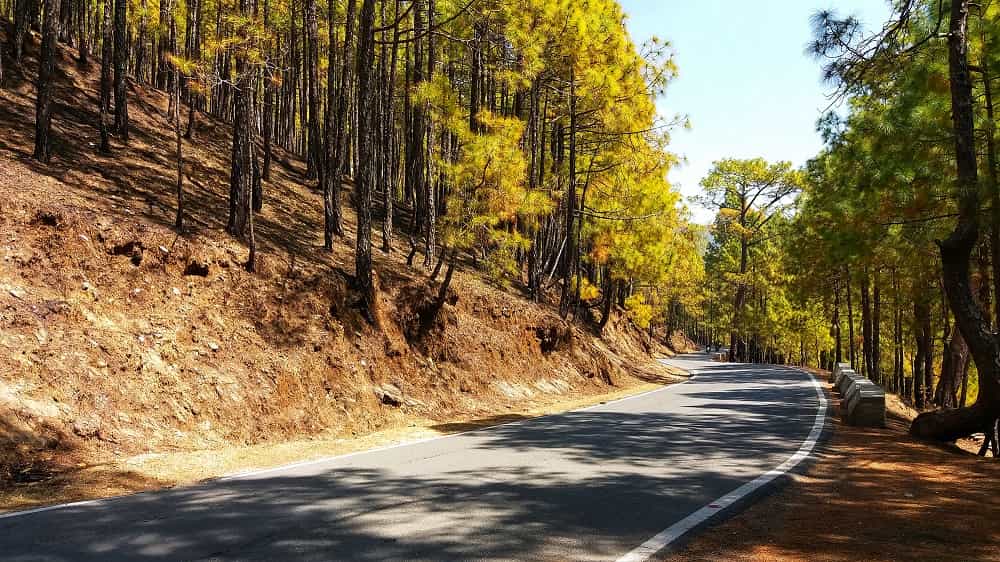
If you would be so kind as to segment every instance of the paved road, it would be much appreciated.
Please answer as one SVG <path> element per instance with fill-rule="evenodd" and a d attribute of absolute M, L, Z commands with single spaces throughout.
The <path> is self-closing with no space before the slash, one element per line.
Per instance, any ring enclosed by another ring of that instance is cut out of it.
<path fill-rule="evenodd" d="M 703 507 L 781 464 L 796 453 L 810 434 L 820 405 L 816 389 L 803 372 L 780 368 L 709 363 L 702 354 L 672 360 L 677 366 L 698 371 L 693 380 L 640 396 L 585 410 L 505 425 L 459 435 L 190 487 L 0 519 L 0 561 L 134 560 L 272 560 L 503 559 L 614 560 Z"/>

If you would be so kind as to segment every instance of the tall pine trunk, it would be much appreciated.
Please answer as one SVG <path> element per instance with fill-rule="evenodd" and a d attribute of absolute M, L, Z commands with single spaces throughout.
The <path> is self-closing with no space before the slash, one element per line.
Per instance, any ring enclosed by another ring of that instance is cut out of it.
<path fill-rule="evenodd" d="M 347 150 L 346 146 L 347 132 L 347 118 L 350 106 L 352 73 L 352 58 L 356 4 L 356 0 L 347 0 L 344 41 L 341 53 L 341 68 L 335 99 L 333 93 L 333 70 L 329 75 L 330 96 L 328 97 L 331 107 L 336 104 L 335 120 L 328 120 L 326 155 L 328 166 L 323 188 L 324 194 L 324 249 L 332 249 L 333 236 L 343 236 L 341 205 L 342 177 L 346 168 Z M 334 52 L 334 43 L 331 38 L 330 57 L 331 70 L 333 68 Z M 330 29 L 332 38 L 334 29 L 331 22 Z"/>
<path fill-rule="evenodd" d="M 372 146 L 372 128 L 377 122 L 373 120 L 375 104 L 372 77 L 374 66 L 375 43 L 374 38 L 375 0 L 363 0 L 360 14 L 356 63 L 358 112 L 358 177 L 356 182 L 357 204 L 357 234 L 355 258 L 355 287 L 360 295 L 360 306 L 372 323 L 376 323 L 378 317 L 376 309 L 374 276 L 372 269 L 371 209 L 373 185 L 376 172 L 374 160 L 371 156 Z"/>
<path fill-rule="evenodd" d="M 30 6 L 37 0 L 15 0 L 14 31 L 10 47 L 13 60 L 15 66 L 20 66 L 22 60 L 29 22 L 29 14 Z"/>
<path fill-rule="evenodd" d="M 320 177 L 322 139 L 320 129 L 320 115 L 318 71 L 319 63 L 318 20 L 316 4 L 316 0 L 306 0 L 305 9 L 305 23 L 307 96 L 308 112 L 307 167 L 307 177 L 312 178 Z"/>
<path fill-rule="evenodd" d="M 60 0 L 45 0 L 44 5 L 42 42 L 40 51 L 36 87 L 36 120 L 34 154 L 34 158 L 45 163 L 49 162 L 51 154 L 51 141 L 50 136 L 51 124 L 52 102 L 57 53 L 57 43 L 59 28 Z"/>
<path fill-rule="evenodd" d="M 127 142 L 129 137 L 129 120 L 127 104 L 127 89 L 126 78 L 128 53 L 127 24 L 127 0 L 114 0 L 114 87 L 115 109 L 115 130 L 116 134 L 122 142 Z"/>
<path fill-rule="evenodd" d="M 955 319 L 967 343 L 978 370 L 980 387 L 977 402 L 970 407 L 924 414 L 915 419 L 910 432 L 918 436 L 946 440 L 952 440 L 984 429 L 1000 415 L 1000 343 L 980 305 L 976 302 L 970 280 L 970 257 L 979 237 L 979 218 L 980 208 L 977 161 L 974 131 L 973 91 L 968 58 L 968 33 L 969 0 L 954 0 L 951 5 L 948 40 L 948 58 L 957 179 L 955 186 L 959 215 L 954 231 L 940 245 L 944 284 Z"/>
<path fill-rule="evenodd" d="M 100 149 L 102 153 L 110 153 L 109 128 L 115 124 L 112 122 L 111 105 L 112 80 L 113 70 L 114 36 L 113 20 L 114 0 L 104 0 L 102 28 L 102 45 L 99 104 L 100 124 Z"/>

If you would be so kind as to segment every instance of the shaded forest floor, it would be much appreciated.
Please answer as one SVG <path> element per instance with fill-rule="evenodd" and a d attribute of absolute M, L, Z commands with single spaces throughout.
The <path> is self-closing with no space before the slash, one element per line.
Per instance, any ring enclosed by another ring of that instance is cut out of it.
<path fill-rule="evenodd" d="M 838 398 L 830 409 L 835 431 L 804 475 L 797 475 L 787 486 L 659 559 L 672 562 L 729 560 L 744 561 L 945 561 L 1000 560 L 1000 496 L 997 492 L 1000 479 L 1000 462 L 975 456 L 961 449 L 916 440 L 908 435 L 909 411 L 891 407 L 888 428 L 878 429 L 852 427 L 840 423 Z"/>
<path fill-rule="evenodd" d="M 194 140 L 184 141 L 187 226 L 182 234 L 173 230 L 175 165 L 165 94 L 130 83 L 131 140 L 127 146 L 115 140 L 111 156 L 98 154 L 98 63 L 80 69 L 68 50 L 62 50 L 55 94 L 52 164 L 42 165 L 32 160 L 36 42 L 34 36 L 22 70 L 15 69 L 4 52 L 4 83 L 0 93 L 0 408 L 0 509 L 124 492 L 194 480 L 252 466 L 350 450 L 342 440 L 372 434 L 370 445 L 406 438 L 410 427 L 438 433 L 454 430 L 453 422 L 487 423 L 600 400 L 602 396 L 680 380 L 677 374 L 651 360 L 670 351 L 617 314 L 599 339 L 588 325 L 562 322 L 549 302 L 531 303 L 519 289 L 493 286 L 470 266 L 458 272 L 452 286 L 457 299 L 431 327 L 419 327 L 419 307 L 433 289 L 427 270 L 405 266 L 406 244 L 398 238 L 391 254 L 375 253 L 382 327 L 371 328 L 352 307 L 348 279 L 353 267 L 354 216 L 345 193 L 346 235 L 330 254 L 322 251 L 322 198 L 305 179 L 303 161 L 278 149 L 272 179 L 264 185 L 264 211 L 257 216 L 258 273 L 245 273 L 246 246 L 225 234 L 231 127 L 201 115 Z M 196 466 L 182 475 L 163 465 L 164 454 Z"/>

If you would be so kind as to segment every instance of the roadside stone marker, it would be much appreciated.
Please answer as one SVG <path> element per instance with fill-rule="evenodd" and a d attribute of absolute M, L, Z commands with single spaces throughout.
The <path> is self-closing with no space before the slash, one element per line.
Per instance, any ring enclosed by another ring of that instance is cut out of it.
<path fill-rule="evenodd" d="M 847 363 L 838 363 L 831 372 L 830 381 L 842 398 L 840 412 L 843 421 L 851 425 L 867 427 L 884 427 L 886 419 L 885 396 L 884 390 L 865 377 L 857 373 Z"/>

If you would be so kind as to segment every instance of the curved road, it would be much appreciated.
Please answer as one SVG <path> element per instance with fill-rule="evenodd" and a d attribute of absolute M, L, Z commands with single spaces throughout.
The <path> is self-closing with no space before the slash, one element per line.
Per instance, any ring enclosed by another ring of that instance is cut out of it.
<path fill-rule="evenodd" d="M 688 355 L 669 362 L 697 374 L 692 381 L 592 408 L 425 441 L 168 490 L 0 518 L 0 559 L 7 561 L 146 560 L 448 560 L 463 559 L 641 560 L 795 465 L 810 452 L 824 422 L 825 398 L 809 376 L 789 368 L 710 363 L 705 355 Z"/>

